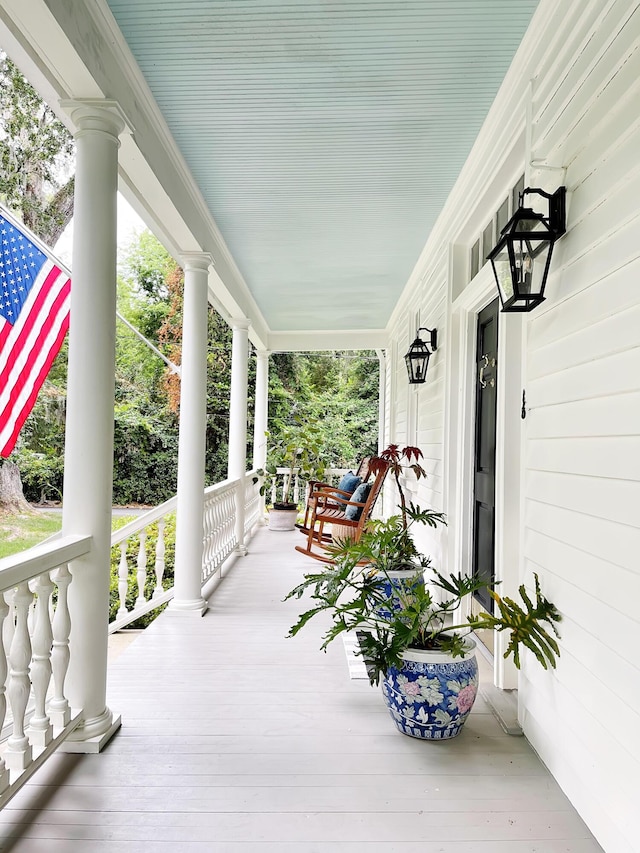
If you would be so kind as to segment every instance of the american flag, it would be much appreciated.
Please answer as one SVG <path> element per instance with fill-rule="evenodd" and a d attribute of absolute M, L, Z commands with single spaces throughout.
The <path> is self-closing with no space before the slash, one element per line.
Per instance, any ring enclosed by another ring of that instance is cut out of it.
<path fill-rule="evenodd" d="M 28 229 L 0 208 L 0 456 L 8 457 L 17 441 L 19 432 L 34 405 L 39 391 L 61 346 L 69 325 L 71 276 Z"/>

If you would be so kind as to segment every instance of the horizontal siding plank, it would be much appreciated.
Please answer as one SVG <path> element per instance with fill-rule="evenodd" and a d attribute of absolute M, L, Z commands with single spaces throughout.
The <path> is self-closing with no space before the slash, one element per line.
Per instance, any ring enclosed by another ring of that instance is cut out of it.
<path fill-rule="evenodd" d="M 580 364 L 558 373 L 527 381 L 527 400 L 530 407 L 550 405 L 577 400 L 604 397 L 615 394 L 638 391 L 640 372 L 640 346 L 633 349 L 612 354 L 587 364 Z"/>
<path fill-rule="evenodd" d="M 615 106 L 610 106 L 609 111 L 602 121 L 590 127 L 590 131 L 579 150 L 572 153 L 572 158 L 567 168 L 566 185 L 577 190 L 580 185 L 595 170 L 600 169 L 603 163 L 617 156 L 620 146 L 625 146 L 629 137 L 637 135 L 638 123 L 635 119 L 634 105 L 638 99 L 640 81 L 627 80 L 628 89 L 620 94 Z M 624 163 L 629 162 L 625 156 Z"/>
<path fill-rule="evenodd" d="M 637 116 L 632 124 L 627 113 L 627 125 L 622 137 L 612 138 L 610 133 L 602 134 L 609 140 L 611 147 L 598 162 L 593 153 L 590 159 L 588 171 L 582 172 L 580 180 L 572 187 L 568 212 L 572 227 L 577 228 L 601 205 L 606 203 L 610 196 L 632 178 L 637 170 L 637 151 L 640 144 L 640 123 Z M 631 103 L 637 103 L 640 96 L 640 83 L 637 78 L 640 73 L 640 48 L 637 54 L 635 77 L 625 91 L 627 99 L 631 96 Z"/>
<path fill-rule="evenodd" d="M 633 574 L 637 573 L 640 550 L 640 528 L 624 525 L 600 518 L 595 507 L 591 514 L 584 514 L 526 498 L 525 504 L 525 528 L 539 532 L 627 569 Z"/>
<path fill-rule="evenodd" d="M 524 537 L 524 557 L 534 566 L 543 566 L 545 575 L 554 575 L 563 578 L 598 599 L 602 606 L 631 618 L 637 618 L 640 598 L 640 574 L 632 572 L 585 551 L 578 546 L 569 545 L 542 533 L 528 529 Z M 576 618 L 574 608 L 568 607 L 564 610 Z M 603 577 L 607 579 L 607 583 L 602 583 Z M 622 588 L 625 595 L 619 594 Z"/>
<path fill-rule="evenodd" d="M 562 439 L 532 439 L 527 442 L 526 451 L 526 467 L 532 470 L 551 471 L 559 473 L 634 481 L 640 479 L 640 437 L 635 436 L 601 437 Z"/>
<path fill-rule="evenodd" d="M 528 427 L 528 438 L 535 439 L 634 436 L 640 435 L 640 391 L 636 391 L 591 399 L 587 399 L 547 406 L 538 406 L 531 412 Z"/>
<path fill-rule="evenodd" d="M 628 350 L 640 347 L 640 305 L 626 306 L 614 313 L 616 307 L 610 300 L 607 314 L 598 316 L 590 311 L 591 316 L 582 316 L 582 327 L 576 331 L 567 329 L 563 335 L 544 347 L 532 348 L 530 359 L 529 375 L 533 380 L 564 371 L 582 364 L 592 366 L 595 360 Z M 571 305 L 564 305 L 556 314 L 556 329 L 563 324 L 566 315 L 570 313 L 573 306 L 573 299 Z M 591 295 L 597 299 L 597 288 L 606 289 L 606 284 L 588 289 Z"/>
<path fill-rule="evenodd" d="M 627 170 L 626 177 L 615 186 L 611 187 L 606 197 L 590 211 L 589 215 L 579 222 L 570 217 L 579 215 L 579 212 L 570 207 L 567 222 L 567 233 L 554 250 L 553 272 L 549 280 L 554 282 L 556 295 L 565 299 L 572 289 L 580 288 L 584 281 L 576 281 L 575 276 L 567 274 L 572 265 L 579 259 L 592 251 L 597 255 L 599 244 L 603 243 L 609 235 L 613 235 L 627 224 L 638 227 L 638 211 L 637 200 L 640 187 L 640 168 L 634 163 L 634 167 Z M 636 242 L 635 251 L 633 246 L 627 246 L 627 252 L 632 256 L 637 256 L 638 248 Z M 561 286 L 557 287 L 556 280 L 560 276 Z M 615 262 L 620 257 L 611 259 Z M 592 276 L 588 276 L 587 280 L 591 280 Z"/>
<path fill-rule="evenodd" d="M 529 499 L 589 515 L 597 513 L 598 517 L 622 524 L 640 527 L 640 481 L 611 480 L 606 478 L 590 477 L 544 471 L 528 471 L 526 477 L 526 494 Z"/>
<path fill-rule="evenodd" d="M 637 719 L 640 706 L 640 672 L 635 651 L 639 625 L 637 616 L 626 616 L 598 601 L 597 596 L 580 590 L 580 572 L 571 572 L 551 577 L 547 571 L 530 560 L 526 560 L 527 573 L 539 572 L 544 578 L 544 592 L 556 605 L 561 613 L 571 615 L 563 620 L 560 626 L 562 653 L 556 676 L 561 683 L 567 684 L 567 673 L 580 669 L 579 678 L 573 678 L 574 683 L 580 679 L 587 689 L 578 691 L 576 698 L 590 708 L 593 700 L 593 673 L 595 665 L 606 661 L 613 655 L 617 660 L 599 672 L 598 681 L 603 687 L 619 700 L 616 705 L 620 714 L 624 705 L 626 713 Z M 565 650 L 568 654 L 566 661 L 564 654 Z M 640 749 L 636 755 L 640 760 Z M 632 673 L 637 673 L 635 680 Z"/>
<path fill-rule="evenodd" d="M 584 291 L 592 284 L 603 280 L 620 270 L 625 274 L 629 273 L 628 266 L 638 260 L 639 250 L 637 238 L 639 226 L 637 218 L 626 222 L 618 222 L 617 227 L 602 234 L 596 246 L 586 247 L 582 254 L 571 257 L 570 263 L 562 264 L 563 256 L 563 241 L 558 242 L 548 280 L 547 293 L 554 295 L 553 302 L 546 302 L 536 311 L 531 323 L 535 325 L 548 313 L 551 319 L 561 302 L 567 300 Z M 611 213 L 615 218 L 615 210 Z"/>
<path fill-rule="evenodd" d="M 621 93 L 629 87 L 623 76 L 630 57 L 636 55 L 639 28 L 638 23 L 640 15 L 637 8 L 631 11 L 627 0 L 619 0 L 607 12 L 598 28 L 600 38 L 589 38 L 568 69 L 564 69 L 560 84 L 550 99 L 536 117 L 540 125 L 537 141 L 547 152 L 561 150 L 565 147 L 572 151 L 586 135 L 585 124 L 589 128 L 597 124 L 616 101 L 615 90 L 617 78 L 622 74 L 624 79 L 619 83 Z M 607 98 L 601 97 L 606 90 Z"/>

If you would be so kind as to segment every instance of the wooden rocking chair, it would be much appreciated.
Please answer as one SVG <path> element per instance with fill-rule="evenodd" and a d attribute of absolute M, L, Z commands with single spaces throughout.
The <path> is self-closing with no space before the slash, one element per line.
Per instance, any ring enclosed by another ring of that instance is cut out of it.
<path fill-rule="evenodd" d="M 319 481 L 310 481 L 305 510 L 304 518 L 302 522 L 296 523 L 296 527 L 306 536 L 312 526 L 311 521 L 316 503 L 316 496 L 322 492 L 331 492 L 336 496 L 349 500 L 352 494 L 339 489 L 331 484 Z M 356 471 L 355 476 L 359 477 L 362 483 L 368 482 L 370 474 L 370 467 L 373 457 L 367 456 L 362 458 Z M 326 536 L 327 541 L 331 541 L 331 535 Z M 336 504 L 337 508 L 341 508 L 341 504 Z"/>
<path fill-rule="evenodd" d="M 330 550 L 331 543 L 346 539 L 358 541 L 369 520 L 377 498 L 382 488 L 388 469 L 388 462 L 375 457 L 370 464 L 375 477 L 363 502 L 339 496 L 333 488 L 315 491 L 314 503 L 306 532 L 307 542 L 305 547 L 296 546 L 296 550 L 317 560 L 328 563 L 334 563 Z M 325 532 L 325 525 L 331 525 L 331 534 Z"/>

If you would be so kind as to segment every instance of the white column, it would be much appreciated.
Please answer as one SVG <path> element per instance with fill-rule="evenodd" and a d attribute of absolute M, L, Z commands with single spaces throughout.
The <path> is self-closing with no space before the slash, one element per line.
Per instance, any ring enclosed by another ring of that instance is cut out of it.
<path fill-rule="evenodd" d="M 265 433 L 268 427 L 268 396 L 269 374 L 269 350 L 258 350 L 257 355 L 255 391 L 254 432 L 253 455 L 253 469 L 265 469 L 267 454 L 267 441 Z M 266 496 L 260 495 L 260 516 L 262 523 L 266 523 L 265 510 Z"/>
<path fill-rule="evenodd" d="M 229 445 L 228 452 L 228 478 L 241 480 L 236 495 L 236 536 L 237 542 L 236 553 L 244 556 L 247 552 L 244 541 L 245 499 L 244 493 L 246 466 L 248 375 L 248 335 L 249 321 L 245 318 L 234 318 L 232 322 L 233 335 L 232 344 L 232 361 L 230 403 Z"/>
<path fill-rule="evenodd" d="M 117 217 L 116 211 L 119 137 L 126 124 L 116 103 L 104 101 L 80 102 L 62 102 L 76 126 L 76 165 L 67 408 L 64 477 L 63 534 L 89 534 L 93 537 L 91 553 L 73 562 L 69 599 L 71 622 L 71 655 L 66 687 L 71 707 L 83 710 L 83 721 L 72 736 L 78 751 L 98 749 L 120 724 L 106 705 L 106 684 L 111 540 L 115 356 Z"/>
<path fill-rule="evenodd" d="M 378 453 L 382 452 L 387 446 L 386 433 L 386 393 L 387 371 L 387 358 L 386 351 L 381 349 L 376 350 L 379 362 L 379 399 L 378 422 Z"/>
<path fill-rule="evenodd" d="M 202 580 L 204 493 L 205 481 L 207 381 L 208 275 L 211 257 L 205 254 L 185 254 L 182 259 L 185 276 L 184 289 L 180 408 L 177 495 L 175 577 L 174 597 L 169 607 L 171 611 L 203 614 L 208 606 L 201 594 Z"/>
<path fill-rule="evenodd" d="M 255 403 L 253 449 L 253 469 L 265 468 L 267 453 L 267 442 L 265 434 L 268 427 L 268 394 L 269 372 L 269 350 L 258 350 L 257 355 L 255 390 Z"/>

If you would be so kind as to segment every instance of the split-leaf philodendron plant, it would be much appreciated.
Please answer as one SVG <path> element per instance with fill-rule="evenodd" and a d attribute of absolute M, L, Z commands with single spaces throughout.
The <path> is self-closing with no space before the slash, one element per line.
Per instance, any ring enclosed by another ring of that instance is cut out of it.
<path fill-rule="evenodd" d="M 413 525 L 424 524 L 433 527 L 446 522 L 442 514 L 406 503 L 400 480 L 404 459 L 425 474 L 418 461 L 422 454 L 417 448 L 399 449 L 395 444 L 380 455 L 388 460 L 400 494 L 402 512 L 383 521 L 372 521 L 358 542 L 342 541 L 333 550 L 335 563 L 308 575 L 286 597 L 291 600 L 310 592 L 313 606 L 302 614 L 290 630 L 289 636 L 294 636 L 316 614 L 328 612 L 333 622 L 323 637 L 322 650 L 341 633 L 360 629 L 360 647 L 367 662 L 370 681 L 377 684 L 390 668 L 401 666 L 401 654 L 410 648 L 444 651 L 455 657 L 463 656 L 466 648 L 465 635 L 474 630 L 485 629 L 509 632 L 510 637 L 504 657 L 512 656 L 516 667 L 521 665 L 520 646 L 528 648 L 544 668 L 555 667 L 559 648 L 555 638 L 558 634 L 555 624 L 562 619 L 555 606 L 541 594 L 538 576 L 534 575 L 534 597 L 530 596 L 524 584 L 519 587 L 520 602 L 501 596 L 487 583 L 477 578 L 450 573 L 447 577 L 431 567 L 429 559 L 417 551 L 410 532 Z M 395 589 L 390 597 L 391 573 L 399 568 L 425 571 L 425 582 Z M 495 604 L 495 614 L 483 612 L 473 616 L 465 607 L 475 592 L 486 588 Z"/>

